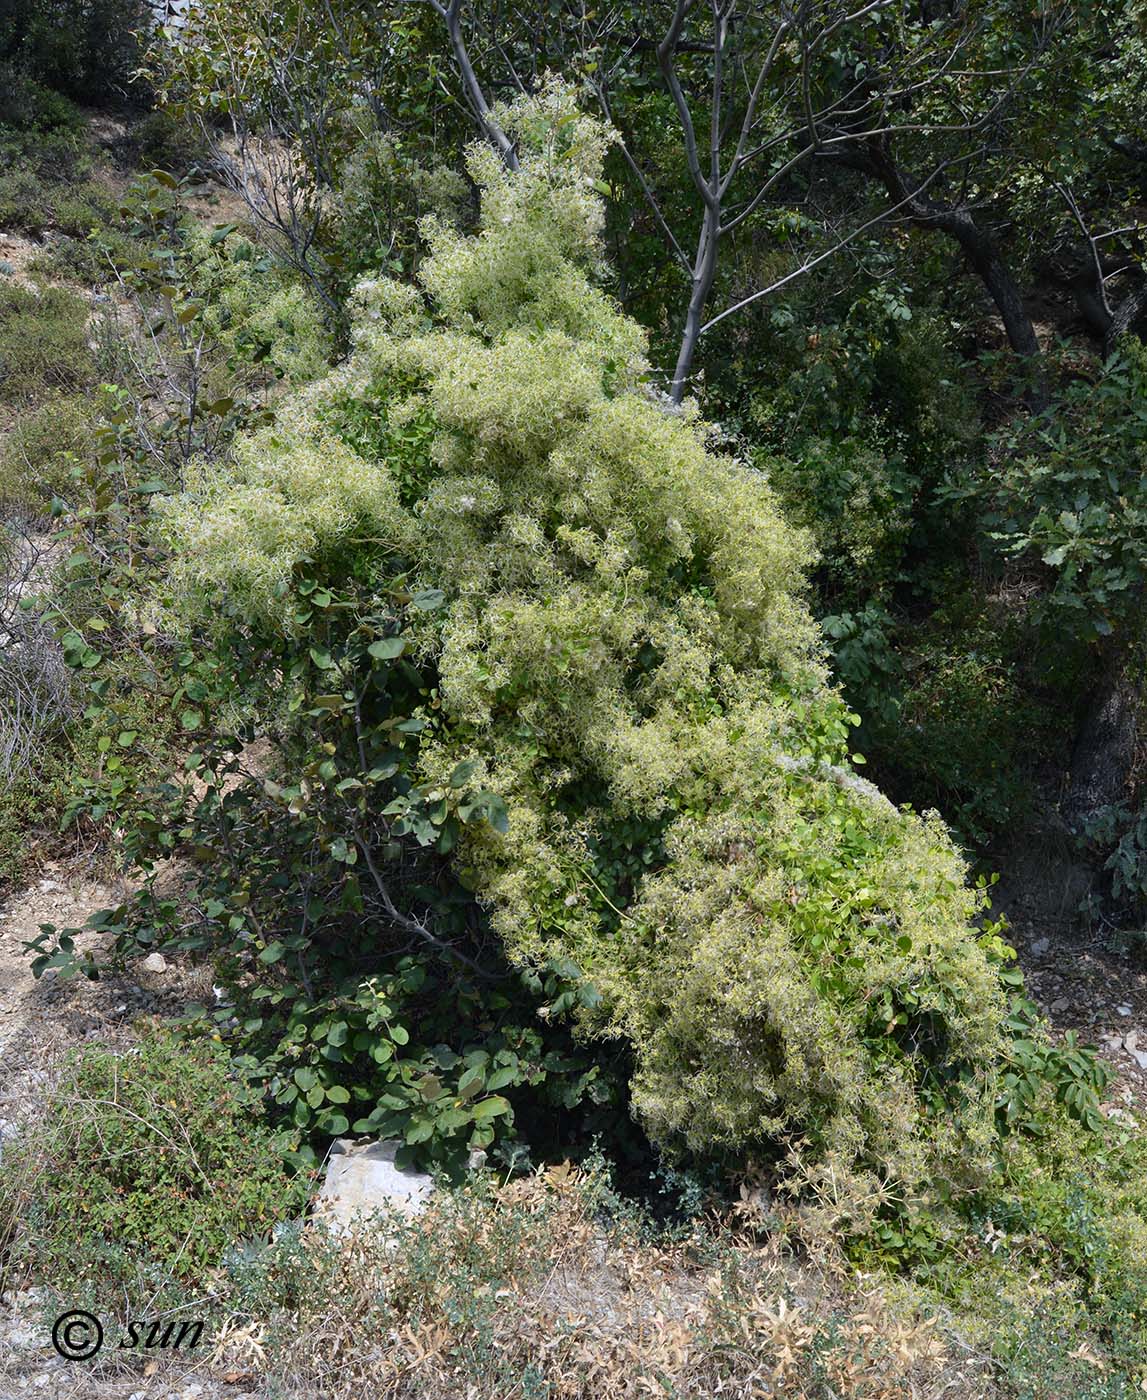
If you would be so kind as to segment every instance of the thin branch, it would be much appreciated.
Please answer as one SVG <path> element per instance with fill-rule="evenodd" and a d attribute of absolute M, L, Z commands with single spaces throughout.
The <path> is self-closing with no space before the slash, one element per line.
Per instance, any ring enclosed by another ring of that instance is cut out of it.
<path fill-rule="evenodd" d="M 704 333 L 728 317 L 756 301 L 775 292 L 830 258 L 870 229 L 887 220 L 899 210 L 917 199 L 947 166 L 956 162 L 948 161 L 936 168 L 919 187 L 897 203 L 858 227 L 823 253 L 805 262 L 784 277 L 727 308 L 702 326 L 699 334 Z"/>

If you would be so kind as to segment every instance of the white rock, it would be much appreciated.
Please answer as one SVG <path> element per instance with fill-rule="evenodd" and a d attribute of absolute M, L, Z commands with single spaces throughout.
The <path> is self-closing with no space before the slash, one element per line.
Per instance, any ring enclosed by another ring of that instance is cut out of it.
<path fill-rule="evenodd" d="M 1123 1038 L 1123 1044 L 1126 1049 L 1130 1051 L 1135 1051 L 1138 1047 L 1138 1031 L 1132 1031 Z"/>
<path fill-rule="evenodd" d="M 1118 1016 L 1125 1017 L 1129 1017 L 1132 1013 L 1132 1007 L 1128 1005 L 1121 1005 L 1116 1008 Z"/>
<path fill-rule="evenodd" d="M 164 957 L 158 951 L 148 955 L 143 961 L 141 965 L 144 970 L 154 973 L 164 973 L 167 969 L 167 963 Z"/>
<path fill-rule="evenodd" d="M 316 1201 L 315 1214 L 335 1228 L 345 1228 L 355 1220 L 377 1212 L 385 1213 L 397 1211 L 406 1216 L 415 1216 L 425 1208 L 434 1190 L 432 1178 L 427 1174 L 395 1165 L 395 1155 L 401 1144 L 394 1140 L 358 1142 L 341 1138 L 332 1147 L 323 1184 Z"/>
<path fill-rule="evenodd" d="M 1130 1050 L 1129 1052 L 1135 1060 L 1138 1065 L 1141 1069 L 1147 1070 L 1147 1052 L 1136 1050 Z"/>

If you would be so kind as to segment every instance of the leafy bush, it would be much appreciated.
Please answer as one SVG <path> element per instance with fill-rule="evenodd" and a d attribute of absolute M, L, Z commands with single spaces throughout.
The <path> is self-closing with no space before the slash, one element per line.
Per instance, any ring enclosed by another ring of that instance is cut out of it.
<path fill-rule="evenodd" d="M 869 725 L 887 726 L 894 723 L 899 709 L 898 689 L 902 673 L 902 663 L 893 646 L 895 623 L 889 611 L 879 603 L 871 602 L 860 611 L 825 616 L 820 624 L 831 645 L 835 674 L 839 677 L 846 699 Z"/>
<path fill-rule="evenodd" d="M 407 778 L 384 806 L 394 834 L 449 852 L 464 884 L 478 894 L 512 962 L 537 969 L 569 959 L 600 992 L 578 1014 L 587 1032 L 627 1039 L 636 1054 L 633 1099 L 647 1129 L 665 1144 L 740 1151 L 793 1134 L 848 1173 L 916 1180 L 936 1170 L 974 1181 L 990 1150 L 1004 1002 L 995 966 L 999 942 L 972 927 L 978 901 L 940 824 L 900 813 L 846 768 L 849 716 L 824 682 L 817 631 L 800 601 L 808 542 L 783 524 L 762 476 L 707 451 L 701 423 L 666 411 L 646 387 L 642 334 L 593 286 L 603 134 L 553 87 L 504 113 L 519 138 L 523 169 L 510 175 L 485 148 L 471 151 L 470 172 L 483 191 L 481 234 L 469 238 L 428 223 L 431 254 L 419 273 L 426 294 L 390 281 L 362 284 L 355 300 L 357 350 L 349 365 L 282 408 L 274 426 L 239 442 L 233 462 L 205 467 L 168 512 L 176 593 L 191 614 L 223 607 L 294 636 L 307 630 L 291 590 L 302 569 L 350 571 L 385 597 L 414 597 L 380 656 L 399 650 L 425 672 L 423 701 L 404 722 Z M 327 648 L 312 637 L 315 664 L 330 671 L 329 705 L 352 716 L 362 640 Z M 334 439 L 347 399 L 364 394 L 384 410 L 375 461 Z M 314 760 L 316 781 L 368 804 L 376 741 L 350 765 Z M 366 864 L 374 849 L 346 820 L 330 849 L 335 860 Z"/>
<path fill-rule="evenodd" d="M 94 181 L 59 188 L 52 192 L 52 226 L 58 232 L 66 236 L 85 237 L 113 222 L 118 215 L 117 203 L 108 192 Z"/>
<path fill-rule="evenodd" d="M 988 523 L 999 546 L 1009 554 L 1043 563 L 1050 584 L 1042 605 L 1048 619 L 1088 641 L 1109 637 L 1130 645 L 1141 636 L 1144 586 L 1147 581 L 1147 434 L 1147 347 L 1128 337 L 1094 380 L 1075 380 L 1048 410 L 1001 436 L 1001 467 L 980 487 L 990 506 Z"/>
<path fill-rule="evenodd" d="M 805 439 L 794 458 L 758 455 L 756 459 L 785 503 L 790 519 L 812 531 L 826 576 L 824 591 L 827 597 L 861 598 L 886 587 L 895 576 L 913 521 L 913 506 L 918 483 L 912 480 L 894 453 L 874 442 L 849 437 L 837 442 L 826 439 Z"/>
<path fill-rule="evenodd" d="M 206 164 L 207 155 L 201 138 L 188 123 L 162 107 L 147 114 L 132 126 L 126 140 L 135 166 L 151 169 L 160 169 L 176 175 L 187 174 L 194 166 Z"/>
<path fill-rule="evenodd" d="M 316 1233 L 285 1233 L 269 1248 L 234 1260 L 220 1286 L 237 1318 L 228 1363 L 241 1364 L 247 1319 L 261 1325 L 273 1385 L 281 1377 L 292 1395 L 321 1393 L 333 1400 L 377 1394 L 399 1400 L 442 1400 L 464 1393 L 473 1400 L 498 1400 L 510 1394 L 559 1400 L 630 1400 L 645 1394 L 716 1395 L 742 1400 L 772 1392 L 814 1399 L 889 1400 L 896 1395 L 939 1395 L 950 1350 L 942 1322 L 873 1291 L 831 1290 L 727 1225 L 699 1224 L 682 1246 L 646 1238 L 641 1221 L 616 1213 L 616 1197 L 600 1171 L 573 1172 L 567 1164 L 499 1188 L 480 1180 L 449 1194 L 441 1193 L 418 1222 L 397 1222 L 386 1234 L 363 1232 L 349 1250 Z M 387 1337 L 386 1346 L 362 1346 L 363 1337 Z"/>
<path fill-rule="evenodd" d="M 0 285 L 0 401 L 12 404 L 33 403 L 53 393 L 81 388 L 94 378 L 94 362 L 88 342 L 88 307 L 85 299 L 56 286 L 34 289 L 15 284 Z"/>
<path fill-rule="evenodd" d="M 108 224 L 115 216 L 115 202 L 96 182 L 57 182 L 49 184 L 30 164 L 16 164 L 0 178 L 0 228 L 12 229 L 38 236 L 51 229 L 66 237 L 84 237 Z"/>
<path fill-rule="evenodd" d="M 82 125 L 82 115 L 68 98 L 32 76 L 10 57 L 2 57 L 0 61 L 0 129 L 31 133 L 38 137 L 50 132 L 77 131 Z M 12 37 L 5 29 L 5 20 L 0 20 L 0 46 Z"/>
<path fill-rule="evenodd" d="M 1000 1314 L 1000 1303 L 1015 1296 L 1006 1276 L 1038 1279 L 1047 1296 L 1043 1311 L 1050 1337 L 1085 1318 L 1103 1339 L 1113 1375 L 1142 1376 L 1147 1365 L 1147 1203 L 1144 1187 L 1147 1147 L 1141 1132 L 1111 1122 L 1100 1133 L 1080 1135 L 1064 1117 L 1057 1124 L 1052 1114 L 1040 1135 L 1018 1134 L 1007 1141 L 1000 1180 L 987 1192 L 968 1204 L 967 1212 L 978 1246 L 962 1263 L 953 1255 L 936 1273 L 949 1289 L 975 1285 L 988 1327 Z M 1015 1361 L 1032 1363 L 1021 1355 Z M 1065 1357 L 1059 1363 L 1070 1371 Z"/>
<path fill-rule="evenodd" d="M 945 559 L 966 530 L 950 503 L 938 512 L 935 485 L 968 455 L 979 434 L 978 414 L 967 379 L 946 341 L 941 320 L 909 305 L 908 290 L 877 280 L 842 299 L 836 273 L 829 272 L 826 286 L 814 282 L 766 315 L 759 335 L 745 338 L 752 348 L 752 362 L 734 357 L 735 379 L 721 382 L 715 392 L 753 447 L 754 458 L 766 469 L 789 517 L 813 531 L 820 557 L 814 577 L 822 609 L 859 612 L 873 598 L 889 603 L 893 589 L 910 578 L 918 587 L 936 558 Z M 885 266 L 876 256 L 875 271 Z"/>
<path fill-rule="evenodd" d="M 94 427 L 91 403 L 86 395 L 58 395 L 19 415 L 0 444 L 0 501 L 30 506 L 44 510 L 57 495 L 65 498 L 71 493 L 73 469 L 89 458 Z"/>
<path fill-rule="evenodd" d="M 343 161 L 338 178 L 338 192 L 323 236 L 330 246 L 329 257 L 347 286 L 363 276 L 416 267 L 420 248 L 417 232 L 419 220 L 429 213 L 448 223 L 461 223 L 468 196 L 466 183 L 459 173 L 445 166 L 426 166 L 418 162 L 394 136 L 371 131 L 356 142 Z"/>
<path fill-rule="evenodd" d="M 34 171 L 21 165 L 5 170 L 0 176 L 0 228 L 38 236 L 51 224 L 51 210 L 46 189 Z"/>
<path fill-rule="evenodd" d="M 4 1152 L 3 1187 L 9 1202 L 28 1196 L 12 1264 L 33 1267 L 40 1277 L 76 1285 L 93 1276 L 105 1284 L 132 1285 L 141 1277 L 200 1277 L 243 1239 L 268 1235 L 275 1224 L 301 1214 L 308 1196 L 307 1176 L 287 1173 L 284 1140 L 270 1132 L 232 1072 L 225 1051 L 211 1040 L 189 1042 L 153 1031 L 127 1053 L 92 1048 L 79 1053 L 52 1097 L 49 1117 L 33 1137 Z M 51 1190 L 35 1189 L 37 1183 L 51 1182 Z"/>
<path fill-rule="evenodd" d="M 136 758 L 139 723 L 109 685 L 123 668 L 97 616 L 91 646 L 78 632 L 64 632 L 65 655 L 85 684 L 104 762 L 99 771 L 74 775 L 70 815 L 101 822 L 114 812 L 129 855 L 144 865 L 176 849 L 176 835 L 199 865 L 193 909 L 149 891 L 126 910 L 104 912 L 100 926 L 130 941 L 213 949 L 227 998 L 220 1009 L 202 1013 L 205 1031 L 224 1030 L 245 1076 L 265 1089 L 301 1137 L 375 1131 L 403 1138 L 420 1158 L 455 1168 L 475 1149 L 495 1150 L 509 1162 L 560 1142 L 569 1110 L 600 1118 L 623 1147 L 622 1083 L 606 1055 L 589 1056 L 573 1044 L 565 1014 L 592 996 L 570 964 L 526 972 L 508 967 L 441 855 L 401 841 L 402 825 L 387 819 L 385 798 L 408 792 L 423 676 L 404 658 L 392 622 L 355 604 L 353 596 L 303 581 L 295 598 L 296 614 L 311 621 L 308 636 L 269 654 L 267 638 L 225 633 L 219 646 L 156 659 L 164 676 L 159 714 L 176 712 L 185 740 L 197 744 L 186 764 L 197 794 L 185 813 L 186 792 L 174 783 L 156 784 Z M 453 787 L 449 818 L 432 803 L 409 819 L 434 837 L 442 823 L 501 821 L 498 800 L 460 780 Z M 274 770 L 245 771 L 234 726 L 255 706 L 276 723 L 278 743 Z M 332 694 L 334 655 L 357 660 L 357 703 Z M 33 967 L 75 968 L 67 933 Z M 357 779 L 341 779 L 366 750 L 371 764 Z M 401 915 L 393 901 L 426 909 L 419 915 Z"/>
<path fill-rule="evenodd" d="M 77 102 L 95 104 L 109 100 L 122 102 L 126 95 L 138 94 L 136 72 L 139 62 L 138 33 L 146 33 L 153 19 L 145 0 L 7 0 L 0 18 L 0 62 L 38 86 L 42 85 Z"/>
<path fill-rule="evenodd" d="M 894 776 L 897 793 L 939 808 L 971 845 L 985 846 L 1013 825 L 1030 796 L 1023 759 L 1034 750 L 1037 736 L 1050 719 L 1033 698 L 1019 673 L 1014 641 L 988 612 L 979 612 L 975 598 L 963 597 L 938 610 L 925 624 L 904 634 L 898 655 L 901 671 L 895 718 L 883 728 L 874 725 L 873 746 L 878 752 L 881 770 Z"/>
<path fill-rule="evenodd" d="M 74 187 L 80 185 L 89 172 L 91 164 L 90 150 L 82 135 L 69 124 L 52 130 L 16 130 L 0 124 L 0 227 L 39 236 L 54 222 L 55 201 L 62 198 L 66 204 L 72 199 Z M 97 186 L 86 186 L 85 192 L 93 192 L 107 201 Z"/>
<path fill-rule="evenodd" d="M 1144 940 L 1142 929 L 1144 912 L 1147 908 L 1147 811 L 1140 793 L 1138 802 L 1108 804 L 1098 809 L 1084 824 L 1083 838 L 1102 861 L 1102 868 L 1107 877 L 1113 907 L 1133 925 L 1128 942 L 1142 951 Z"/>
<path fill-rule="evenodd" d="M 21 528 L 15 517 L 0 513 L 0 699 L 0 787 L 7 788 L 25 772 L 44 739 L 69 712 L 71 682 L 52 632 L 34 613 L 23 606 L 27 590 L 39 569 L 44 567 L 43 552 L 30 533 Z"/>
<path fill-rule="evenodd" d="M 243 360 L 270 373 L 285 386 L 298 386 L 322 375 L 329 367 L 331 347 L 316 300 L 300 285 L 287 279 L 272 256 L 225 224 L 211 234 L 190 229 L 185 252 L 189 288 L 203 303 L 205 328 L 236 370 Z"/>

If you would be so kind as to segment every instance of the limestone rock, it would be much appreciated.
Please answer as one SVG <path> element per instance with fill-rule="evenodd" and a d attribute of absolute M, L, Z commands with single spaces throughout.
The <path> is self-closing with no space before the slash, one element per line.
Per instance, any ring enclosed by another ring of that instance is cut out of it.
<path fill-rule="evenodd" d="M 347 1228 L 354 1220 L 368 1217 L 373 1213 L 387 1214 L 397 1211 L 406 1216 L 416 1216 L 425 1208 L 434 1190 L 432 1178 L 428 1174 L 396 1166 L 395 1155 L 401 1144 L 395 1140 L 356 1141 L 340 1138 L 332 1147 L 323 1184 L 316 1201 L 315 1214 L 334 1228 Z"/>

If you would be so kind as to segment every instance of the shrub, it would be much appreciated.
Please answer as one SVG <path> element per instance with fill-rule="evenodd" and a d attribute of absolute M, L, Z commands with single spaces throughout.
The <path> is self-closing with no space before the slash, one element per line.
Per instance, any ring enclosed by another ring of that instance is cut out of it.
<path fill-rule="evenodd" d="M 1040 605 L 1044 616 L 1058 629 L 1067 629 L 1085 641 L 1112 638 L 1112 644 L 1134 645 L 1141 637 L 1143 622 L 1142 596 L 1147 573 L 1147 418 L 1141 409 L 1147 390 L 1147 346 L 1128 336 L 1092 381 L 1075 380 L 1046 411 L 999 435 L 1000 466 L 979 488 L 989 507 L 988 523 L 1001 550 L 1045 567 L 1048 587 Z"/>
<path fill-rule="evenodd" d="M 12 284 L 0 285 L 0 403 L 33 403 L 53 393 L 81 388 L 94 378 L 94 363 L 88 340 L 88 307 L 85 298 L 57 287 L 33 289 Z"/>
<path fill-rule="evenodd" d="M 1144 912 L 1147 908 L 1147 807 L 1141 778 L 1131 793 L 1131 800 L 1100 807 L 1084 821 L 1081 843 L 1102 866 L 1108 888 L 1090 892 L 1089 901 L 1099 902 L 1101 894 L 1110 896 L 1110 909 L 1103 912 L 1123 924 L 1117 940 L 1128 951 L 1141 957 L 1147 946 L 1147 929 L 1144 925 Z"/>
<path fill-rule="evenodd" d="M 55 638 L 39 617 L 22 606 L 27 591 L 39 570 L 44 568 L 43 553 L 32 536 L 20 528 L 14 519 L 0 514 L 0 740 L 0 787 L 6 788 L 24 772 L 44 737 L 68 713 L 71 683 Z"/>
<path fill-rule="evenodd" d="M 285 1234 L 271 1248 L 235 1261 L 222 1285 L 236 1314 L 227 1363 L 241 1365 L 248 1319 L 260 1326 L 277 1392 L 295 1397 L 320 1393 L 332 1400 L 369 1395 L 396 1400 L 442 1400 L 462 1394 L 477 1400 L 516 1395 L 561 1400 L 632 1400 L 649 1393 L 688 1397 L 718 1394 L 736 1400 L 768 1394 L 884 1400 L 903 1395 L 939 1396 L 950 1348 L 942 1326 L 909 1304 L 895 1305 L 875 1290 L 844 1295 L 727 1228 L 699 1226 L 682 1246 L 644 1238 L 638 1221 L 609 1216 L 616 1198 L 600 1175 L 564 1166 L 496 1189 L 481 1181 L 435 1199 L 425 1216 L 381 1232 L 364 1231 L 342 1248 L 320 1234 Z M 385 1345 L 363 1346 L 365 1337 L 386 1338 Z"/>
<path fill-rule="evenodd" d="M 130 94 L 140 96 L 136 75 L 140 57 L 137 34 L 146 33 L 154 19 L 145 0 L 7 0 L 0 18 L 0 62 L 26 75 L 36 86 L 42 85 L 77 102 L 93 104 L 109 101 L 121 101 Z"/>
<path fill-rule="evenodd" d="M 882 770 L 893 776 L 897 794 L 940 809 L 969 845 L 984 847 L 1014 825 L 1031 797 L 1026 759 L 1035 751 L 1039 735 L 1054 721 L 1046 703 L 1034 696 L 1020 669 L 1018 639 L 973 597 L 956 595 L 921 626 L 903 629 L 899 658 L 901 673 L 895 712 L 873 726 L 873 743 Z"/>
<path fill-rule="evenodd" d="M 824 591 L 827 596 L 864 597 L 887 588 L 899 566 L 913 522 L 913 506 L 919 483 L 911 478 L 892 447 L 850 437 L 838 442 L 826 439 L 806 439 L 794 458 L 758 455 L 757 460 L 784 501 L 789 518 L 813 532 L 826 576 Z"/>
<path fill-rule="evenodd" d="M 117 216 L 117 203 L 110 194 L 95 182 L 88 182 L 76 185 L 61 186 L 52 191 L 52 227 L 61 234 L 74 237 L 84 237 L 116 220 Z"/>
<path fill-rule="evenodd" d="M 393 646 L 434 675 L 405 733 L 415 735 L 411 777 L 386 806 L 394 834 L 450 851 L 464 884 L 478 894 L 512 962 L 531 967 L 570 959 L 602 995 L 580 1011 L 585 1031 L 629 1041 L 636 1057 L 633 1098 L 647 1130 L 666 1145 L 743 1152 L 795 1134 L 864 1190 L 889 1176 L 915 1183 L 937 1170 L 965 1182 L 983 1170 L 991 1139 L 1004 1002 L 996 970 L 999 942 L 973 927 L 978 902 L 942 826 L 897 811 L 846 767 L 849 717 L 824 680 L 818 634 L 800 599 L 809 543 L 783 523 L 761 475 L 708 451 L 701 422 L 666 410 L 646 386 L 643 336 L 594 285 L 603 133 L 552 86 L 505 113 L 521 144 L 522 170 L 509 174 L 485 148 L 471 151 L 470 172 L 483 191 L 481 233 L 470 238 L 427 224 L 431 250 L 417 289 L 385 281 L 362 284 L 355 301 L 357 351 L 347 367 L 302 394 L 269 429 L 240 443 L 233 462 L 204 468 L 168 513 L 176 590 L 191 612 L 223 606 L 294 633 L 292 581 L 303 568 L 373 580 L 381 598 L 414 596 Z M 332 441 L 348 401 L 363 396 L 377 419 L 374 461 Z M 355 651 L 337 647 L 325 656 L 336 697 L 356 671 Z M 343 827 L 336 858 L 364 862 L 373 852 Z M 361 769 L 332 762 L 323 783 L 363 783 Z"/>
<path fill-rule="evenodd" d="M 54 496 L 67 497 L 73 485 L 71 472 L 90 457 L 94 424 L 91 403 L 85 395 L 57 395 L 18 416 L 0 444 L 0 501 L 42 509 L 49 507 Z"/>
<path fill-rule="evenodd" d="M 49 132 L 76 131 L 84 124 L 81 113 L 66 97 L 32 76 L 9 58 L 0 58 L 0 127 L 35 134 L 38 138 Z M 9 36 L 5 34 L 4 21 L 0 19 L 0 46 Z"/>
<path fill-rule="evenodd" d="M 827 287 L 814 279 L 766 316 L 759 333 L 743 337 L 753 356 L 733 359 L 739 376 L 723 390 L 731 398 L 728 408 L 754 445 L 754 457 L 767 471 L 789 518 L 813 531 L 820 555 L 814 578 L 822 608 L 860 611 L 874 598 L 888 603 L 893 589 L 910 578 L 919 585 L 938 561 L 947 559 L 971 531 L 950 504 L 938 511 L 935 486 L 966 457 L 979 435 L 978 412 L 968 378 L 946 342 L 943 323 L 897 285 L 891 268 L 887 279 L 843 298 L 836 273 L 826 274 Z"/>
<path fill-rule="evenodd" d="M 329 367 L 331 346 L 317 302 L 302 286 L 287 279 L 274 259 L 252 242 L 224 226 L 212 234 L 189 230 L 187 247 L 188 279 L 192 291 L 204 304 L 204 325 L 235 368 L 244 361 L 271 373 L 286 386 L 298 386 L 325 373 Z"/>
<path fill-rule="evenodd" d="M 27 1206 L 14 1247 L 14 1265 L 32 1268 L 41 1280 L 77 1285 L 94 1278 L 106 1286 L 131 1285 L 140 1275 L 200 1277 L 243 1239 L 268 1235 L 275 1224 L 301 1214 L 308 1195 L 307 1177 L 287 1173 L 284 1141 L 269 1131 L 230 1070 L 227 1054 L 211 1040 L 190 1042 L 150 1030 L 137 1046 L 123 1053 L 90 1048 L 77 1055 L 51 1099 L 48 1117 L 36 1134 L 5 1153 L 4 1182 L 8 1203 L 23 1196 Z"/>
<path fill-rule="evenodd" d="M 337 194 L 324 235 L 331 245 L 332 261 L 348 285 L 358 278 L 401 267 L 416 267 L 420 246 L 417 229 L 420 218 L 431 213 L 447 223 L 461 223 L 468 196 L 466 183 L 459 173 L 447 167 L 422 165 L 391 135 L 371 132 L 359 140 L 346 157 L 339 174 Z"/>
<path fill-rule="evenodd" d="M 167 171 L 177 175 L 185 174 L 195 166 L 206 164 L 209 156 L 201 136 L 189 123 L 161 107 L 149 113 L 131 127 L 127 140 L 134 166 Z"/>
<path fill-rule="evenodd" d="M 15 166 L 0 174 L 0 228 L 39 236 L 51 224 L 51 209 L 46 188 L 33 170 L 23 166 Z"/>
<path fill-rule="evenodd" d="M 30 164 L 16 164 L 0 180 L 0 227 L 15 229 L 38 236 L 50 228 L 66 236 L 85 236 L 114 219 L 116 202 L 95 182 L 65 182 L 49 184 Z"/>
<path fill-rule="evenodd" d="M 1046 1113 L 1039 1134 L 1018 1134 L 1007 1139 L 999 1181 L 966 1205 L 965 1219 L 970 1226 L 963 1251 L 952 1251 L 934 1272 L 935 1284 L 949 1297 L 963 1297 L 974 1324 L 1016 1378 L 1036 1378 L 1044 1367 L 1066 1379 L 1074 1372 L 1064 1340 L 1083 1323 L 1095 1329 L 1107 1356 L 1100 1358 L 1113 1377 L 1147 1379 L 1147 1194 L 1144 1190 L 1147 1144 L 1140 1127 L 1125 1120 L 1106 1124 L 1102 1132 L 1081 1136 L 1063 1115 Z M 1041 1345 L 1030 1350 L 1033 1292 L 1043 1300 L 1034 1306 L 1045 1328 Z M 1034 1389 L 1029 1394 L 1057 1393 Z"/>
<path fill-rule="evenodd" d="M 874 723 L 881 726 L 894 724 L 899 708 L 898 688 L 902 670 L 902 663 L 894 648 L 895 622 L 888 610 L 880 603 L 870 602 L 862 610 L 825 616 L 820 624 L 831 645 L 835 670 L 850 706 L 861 715 L 867 727 L 862 731 L 866 736 Z"/>

